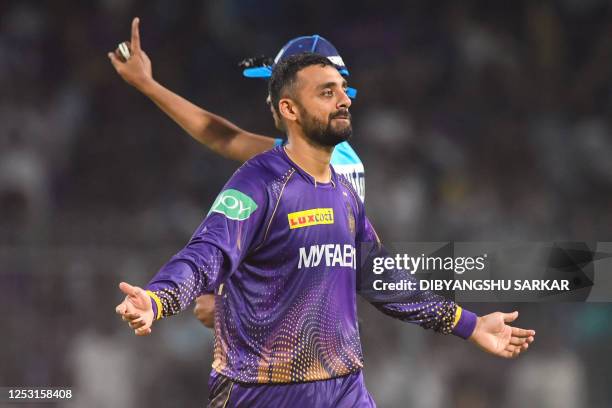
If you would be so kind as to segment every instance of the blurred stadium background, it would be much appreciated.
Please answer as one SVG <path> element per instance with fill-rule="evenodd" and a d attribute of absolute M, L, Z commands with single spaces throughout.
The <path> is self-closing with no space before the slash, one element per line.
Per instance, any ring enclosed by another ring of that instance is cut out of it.
<path fill-rule="evenodd" d="M 487 240 L 492 241 L 567 240 L 612 241 L 612 3 L 604 0 L 511 1 L 281 2 L 262 0 L 194 1 L 97 0 L 88 2 L 7 0 L 0 2 L 0 385 L 69 386 L 77 397 L 65 407 L 203 406 L 212 351 L 212 333 L 200 326 L 189 312 L 159 324 L 149 338 L 135 338 L 113 313 L 121 297 L 116 285 L 122 278 L 143 284 L 184 244 L 237 164 L 217 157 L 193 141 L 149 102 L 118 77 L 105 54 L 128 37 L 131 17 L 140 16 L 143 47 L 151 58 L 156 79 L 180 94 L 250 130 L 276 136 L 265 100 L 265 82 L 243 79 L 236 63 L 246 56 L 272 55 L 291 37 L 318 32 L 336 45 L 352 73 L 350 83 L 360 91 L 353 108 L 355 147 L 366 165 L 367 211 L 385 241 Z M 367 304 L 360 304 L 367 385 L 381 407 L 611 407 L 610 366 L 612 359 L 611 304 L 568 303 L 564 304 L 469 304 L 477 312 L 520 309 L 520 325 L 537 329 L 537 339 L 530 353 L 515 361 L 495 360 L 456 338 L 439 336 L 382 316 Z"/>

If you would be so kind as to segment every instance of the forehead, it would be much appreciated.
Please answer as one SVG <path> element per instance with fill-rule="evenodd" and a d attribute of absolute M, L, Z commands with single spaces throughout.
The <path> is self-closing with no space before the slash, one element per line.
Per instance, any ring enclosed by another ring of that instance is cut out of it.
<path fill-rule="evenodd" d="M 318 86 L 332 82 L 341 86 L 345 81 L 336 68 L 332 66 L 311 65 L 301 70 L 297 74 L 297 76 L 299 87 L 310 88 L 315 88 Z"/>

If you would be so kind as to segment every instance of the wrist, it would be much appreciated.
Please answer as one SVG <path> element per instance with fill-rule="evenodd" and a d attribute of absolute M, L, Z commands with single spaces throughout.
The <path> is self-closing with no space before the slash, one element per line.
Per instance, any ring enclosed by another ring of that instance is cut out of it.
<path fill-rule="evenodd" d="M 158 320 L 160 319 L 162 315 L 162 311 L 163 307 L 161 301 L 157 295 L 153 292 L 149 290 L 146 291 L 146 292 L 150 299 L 151 303 L 151 307 L 153 314 L 153 321 Z"/>
<path fill-rule="evenodd" d="M 135 85 L 137 89 L 148 97 L 151 98 L 155 91 L 155 89 L 159 84 L 151 77 L 146 77 L 142 79 Z"/>
<path fill-rule="evenodd" d="M 476 323 L 473 331 L 471 335 L 469 336 L 468 340 L 472 341 L 473 342 L 475 341 L 474 337 L 479 330 L 481 326 L 482 322 L 481 323 L 482 318 L 479 316 L 477 316 L 476 321 Z"/>

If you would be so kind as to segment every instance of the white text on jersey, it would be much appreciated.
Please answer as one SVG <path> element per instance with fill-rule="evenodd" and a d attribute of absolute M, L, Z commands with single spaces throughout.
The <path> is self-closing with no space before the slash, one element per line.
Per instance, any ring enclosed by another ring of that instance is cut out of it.
<path fill-rule="evenodd" d="M 325 244 L 323 245 L 314 245 L 307 249 L 303 247 L 299 249 L 299 258 L 298 269 L 319 266 L 324 259 L 326 267 L 349 267 L 356 268 L 356 252 L 354 246 L 347 244 Z"/>

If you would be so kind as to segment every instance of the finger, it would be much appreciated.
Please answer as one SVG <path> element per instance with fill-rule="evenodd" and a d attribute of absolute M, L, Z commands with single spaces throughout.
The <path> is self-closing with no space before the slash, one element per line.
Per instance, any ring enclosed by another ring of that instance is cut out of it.
<path fill-rule="evenodd" d="M 513 345 L 509 344 L 505 347 L 505 351 L 512 353 L 516 352 L 516 350 L 520 349 L 520 347 Z"/>
<path fill-rule="evenodd" d="M 134 331 L 137 336 L 145 336 L 150 334 L 151 333 L 151 329 L 150 328 L 146 328 L 142 327 L 144 328 L 137 329 Z"/>
<path fill-rule="evenodd" d="M 107 54 L 111 62 L 111 63 L 116 70 L 118 70 L 120 62 L 118 58 L 114 53 L 110 52 Z"/>
<path fill-rule="evenodd" d="M 534 330 L 530 330 L 514 327 L 512 327 L 512 333 L 511 331 L 512 336 L 519 337 L 528 337 L 536 335 Z"/>
<path fill-rule="evenodd" d="M 135 334 L 141 336 L 147 335 L 151 333 L 151 324 L 150 322 L 142 325 L 142 326 L 135 329 Z"/>
<path fill-rule="evenodd" d="M 530 343 L 532 343 L 534 341 L 534 337 L 531 336 L 527 338 L 527 342 Z"/>
<path fill-rule="evenodd" d="M 528 349 L 529 345 L 526 341 L 525 343 L 520 346 L 521 351 L 524 351 Z"/>
<path fill-rule="evenodd" d="M 515 311 L 511 313 L 501 313 L 503 314 L 504 322 L 508 323 L 513 321 L 517 319 L 518 317 L 518 311 Z"/>
<path fill-rule="evenodd" d="M 132 321 L 136 320 L 141 318 L 141 315 L 137 313 L 128 313 L 123 316 L 125 316 L 127 320 Z"/>
<path fill-rule="evenodd" d="M 139 18 L 137 17 L 132 20 L 131 37 L 132 49 L 135 53 L 136 52 L 140 51 L 140 45 L 139 24 Z"/>
<path fill-rule="evenodd" d="M 140 288 L 136 286 L 133 286 L 125 282 L 121 282 L 119 286 L 120 289 L 129 297 L 133 299 L 142 296 L 145 292 Z"/>
<path fill-rule="evenodd" d="M 129 296 L 134 292 L 135 287 L 125 282 L 121 282 L 119 285 L 119 289 L 125 294 Z"/>
<path fill-rule="evenodd" d="M 123 302 L 117 306 L 115 310 L 117 314 L 122 315 L 127 312 L 127 305 L 124 303 L 126 302 Z"/>
<path fill-rule="evenodd" d="M 500 356 L 508 359 L 513 358 L 515 357 L 514 353 L 504 350 L 499 353 Z"/>
<path fill-rule="evenodd" d="M 520 346 L 527 341 L 527 338 L 513 337 L 510 338 L 510 342 L 509 344 L 517 346 Z"/>
<path fill-rule="evenodd" d="M 141 297 L 146 294 L 145 293 L 144 290 L 139 287 L 134 287 L 134 289 L 131 295 L 129 296 L 134 297 Z"/>
<path fill-rule="evenodd" d="M 146 324 L 143 320 L 139 320 L 131 322 L 130 321 L 129 326 L 133 329 L 138 329 L 142 327 Z"/>

